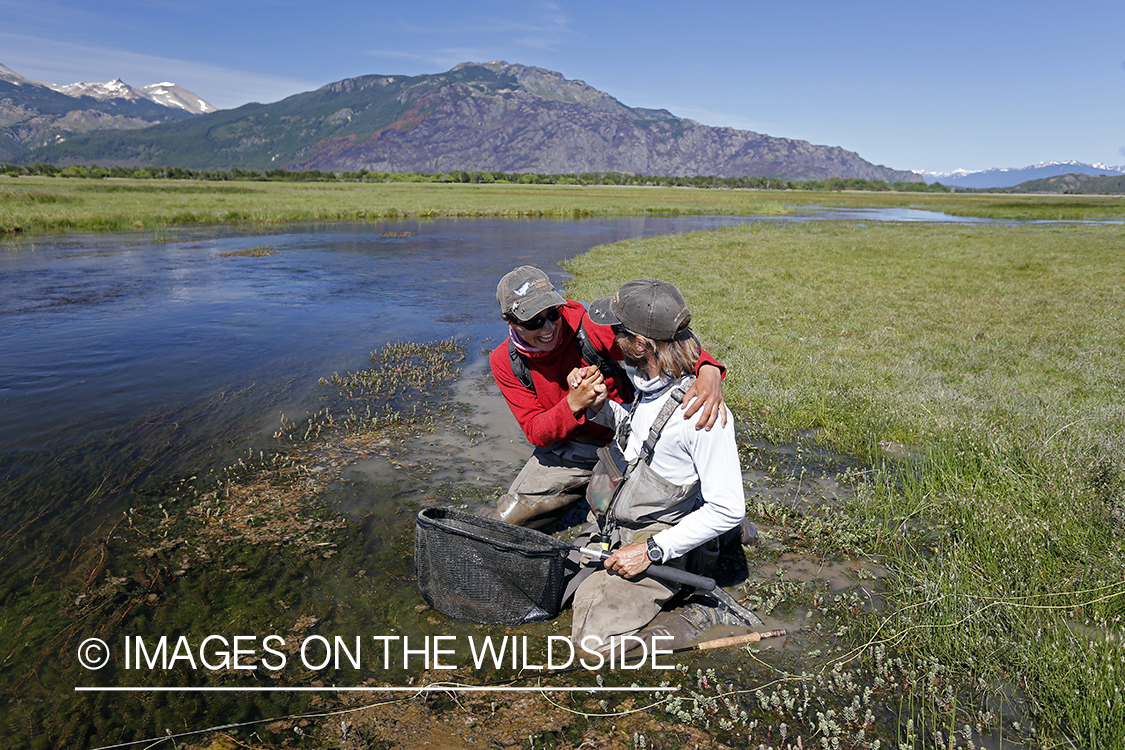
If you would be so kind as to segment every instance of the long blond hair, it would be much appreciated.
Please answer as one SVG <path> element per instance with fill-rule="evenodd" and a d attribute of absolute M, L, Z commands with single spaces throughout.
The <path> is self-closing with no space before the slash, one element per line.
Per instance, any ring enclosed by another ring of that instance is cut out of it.
<path fill-rule="evenodd" d="M 701 349 L 701 345 L 689 328 L 686 327 L 677 332 L 675 340 L 669 341 L 658 341 L 649 339 L 655 358 L 655 363 L 659 373 L 674 380 L 694 373 Z"/>

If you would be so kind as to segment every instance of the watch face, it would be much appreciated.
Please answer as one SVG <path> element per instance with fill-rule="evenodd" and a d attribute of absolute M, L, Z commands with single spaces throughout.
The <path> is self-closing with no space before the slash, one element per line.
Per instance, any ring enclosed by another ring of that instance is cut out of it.
<path fill-rule="evenodd" d="M 658 546 L 650 538 L 648 542 L 648 555 L 651 561 L 658 562 L 662 557 L 662 552 Z"/>

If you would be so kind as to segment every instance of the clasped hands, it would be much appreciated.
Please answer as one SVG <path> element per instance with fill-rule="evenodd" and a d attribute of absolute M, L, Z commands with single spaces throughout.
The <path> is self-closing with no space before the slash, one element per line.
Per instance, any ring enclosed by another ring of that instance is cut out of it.
<path fill-rule="evenodd" d="M 720 369 L 706 365 L 700 368 L 700 375 L 688 390 L 681 408 L 684 412 L 684 419 L 689 419 L 699 413 L 696 428 L 710 430 L 717 420 L 725 427 L 726 417 L 722 395 Z M 567 377 L 567 401 L 572 412 L 577 418 L 588 408 L 597 414 L 608 396 L 604 378 L 599 368 L 593 364 L 571 369 Z"/>
<path fill-rule="evenodd" d="M 593 365 L 589 365 L 572 369 L 567 378 L 568 393 L 567 400 L 573 414 L 577 417 L 589 408 L 596 412 L 600 410 L 607 397 L 607 387 L 603 376 L 599 368 Z"/>

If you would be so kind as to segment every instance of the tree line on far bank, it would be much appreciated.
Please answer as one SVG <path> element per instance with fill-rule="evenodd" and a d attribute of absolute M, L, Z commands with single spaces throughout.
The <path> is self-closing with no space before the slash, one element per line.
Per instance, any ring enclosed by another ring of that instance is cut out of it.
<path fill-rule="evenodd" d="M 383 172 L 363 170 L 338 173 L 317 170 L 293 171 L 280 169 L 250 170 L 235 168 L 224 170 L 195 170 L 176 167 L 107 167 L 74 165 L 62 167 L 50 164 L 37 163 L 29 166 L 0 164 L 0 176 L 40 176 L 87 179 L 124 178 L 166 180 L 324 182 L 415 182 L 485 184 L 605 185 L 774 190 L 941 192 L 952 192 L 941 183 L 899 182 L 834 177 L 822 180 L 795 181 L 777 177 L 655 176 L 611 172 L 556 174 L 512 173 L 461 170 L 432 174 Z"/>

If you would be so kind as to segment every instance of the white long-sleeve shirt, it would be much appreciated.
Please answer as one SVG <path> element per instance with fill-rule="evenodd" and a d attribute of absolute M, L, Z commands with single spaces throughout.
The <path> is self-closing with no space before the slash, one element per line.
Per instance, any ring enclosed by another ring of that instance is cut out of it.
<path fill-rule="evenodd" d="M 659 532 L 653 537 L 665 555 L 662 562 L 677 557 L 740 524 L 745 517 L 745 499 L 732 414 L 726 409 L 727 423 L 723 426 L 717 421 L 711 430 L 696 430 L 696 419 L 683 419 L 682 412 L 674 412 L 661 433 L 650 462 L 651 469 L 668 481 L 681 486 L 700 481 L 704 504 L 683 518 L 671 528 Z M 631 460 L 640 455 L 641 448 L 658 413 L 670 397 L 674 382 L 665 378 L 645 379 L 630 370 L 635 387 L 643 394 L 634 411 L 628 442 L 624 452 L 625 459 Z M 615 430 L 618 423 L 629 419 L 629 406 L 609 400 L 593 419 Z"/>

